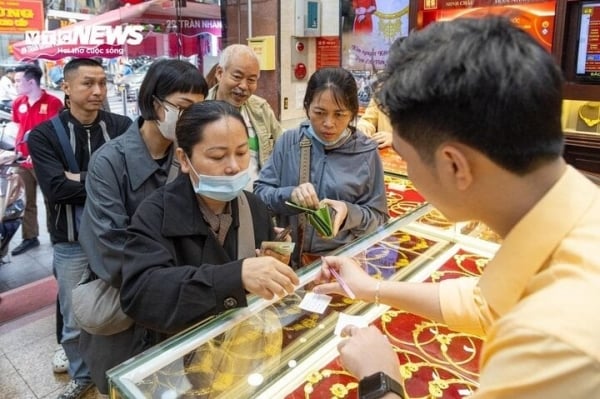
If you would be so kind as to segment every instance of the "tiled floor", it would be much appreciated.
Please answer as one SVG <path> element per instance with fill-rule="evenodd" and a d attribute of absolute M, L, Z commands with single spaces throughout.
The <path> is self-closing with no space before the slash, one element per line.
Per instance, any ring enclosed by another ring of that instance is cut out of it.
<path fill-rule="evenodd" d="M 56 347 L 55 320 L 54 306 L 50 306 L 24 317 L 0 326 L 0 398 L 31 399 L 55 399 L 69 382 L 68 374 L 53 374 L 51 363 Z M 87 392 L 83 399 L 98 399 L 102 397 L 95 388 Z"/>
<path fill-rule="evenodd" d="M 69 379 L 67 374 L 53 374 L 51 362 L 56 348 L 55 305 L 51 305 L 12 321 L 0 325 L 0 398 L 15 399 L 52 399 L 57 397 L 68 383 Z M 40 246 L 18 256 L 4 258 L 10 262 L 0 266 L 0 292 L 5 292 L 52 275 L 52 249 L 46 227 L 43 223 L 46 217 L 41 192 L 38 196 L 38 218 L 40 222 Z M 11 242 L 10 250 L 21 242 L 21 233 L 19 229 Z M 85 395 L 85 399 L 102 398 L 94 388 Z"/>

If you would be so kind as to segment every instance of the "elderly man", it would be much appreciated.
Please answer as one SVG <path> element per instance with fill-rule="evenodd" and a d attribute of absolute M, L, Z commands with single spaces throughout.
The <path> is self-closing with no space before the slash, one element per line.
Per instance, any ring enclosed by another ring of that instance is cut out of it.
<path fill-rule="evenodd" d="M 207 98 L 225 101 L 239 108 L 244 118 L 249 134 L 249 142 L 251 155 L 250 172 L 251 180 L 247 187 L 251 191 L 253 183 L 257 178 L 259 170 L 272 152 L 274 142 L 282 133 L 282 129 L 272 109 L 266 100 L 254 94 L 257 88 L 260 75 L 259 61 L 256 55 L 250 47 L 240 44 L 236 44 L 226 47 L 222 52 L 216 71 L 217 85 L 211 89 Z"/>

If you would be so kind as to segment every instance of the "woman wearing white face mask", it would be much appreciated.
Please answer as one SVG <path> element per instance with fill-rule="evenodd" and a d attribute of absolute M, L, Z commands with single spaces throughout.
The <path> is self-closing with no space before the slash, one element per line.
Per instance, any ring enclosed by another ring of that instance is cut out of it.
<path fill-rule="evenodd" d="M 247 292 L 269 299 L 292 292 L 299 281 L 292 268 L 271 257 L 255 257 L 255 248 L 259 248 L 262 241 L 272 241 L 275 235 L 267 208 L 256 196 L 243 190 L 248 180 L 247 172 L 250 160 L 247 130 L 242 115 L 232 105 L 221 101 L 206 101 L 191 106 L 183 112 L 177 124 L 177 154 L 183 174 L 172 183 L 156 191 L 139 206 L 127 231 L 128 238 L 124 250 L 123 284 L 121 288 L 121 302 L 125 312 L 154 333 L 149 335 L 153 344 L 210 316 L 228 309 L 247 306 Z"/>
<path fill-rule="evenodd" d="M 208 86 L 198 69 L 188 62 L 177 60 L 160 60 L 151 65 L 141 85 L 138 99 L 141 115 L 123 135 L 109 142 L 96 152 L 90 161 L 86 181 L 86 191 L 89 199 L 83 214 L 79 235 L 81 244 L 88 258 L 91 272 L 116 287 L 121 286 L 122 252 L 126 237 L 125 229 L 139 204 L 151 193 L 171 179 L 175 178 L 179 171 L 176 164 L 172 162 L 175 156 L 175 126 L 181 110 L 204 99 L 208 91 Z M 91 371 L 92 379 L 102 394 L 108 393 L 106 371 L 144 349 L 144 328 L 134 326 L 124 331 L 110 336 L 92 335 L 83 330 L 80 339 L 80 347 L 84 359 Z"/>

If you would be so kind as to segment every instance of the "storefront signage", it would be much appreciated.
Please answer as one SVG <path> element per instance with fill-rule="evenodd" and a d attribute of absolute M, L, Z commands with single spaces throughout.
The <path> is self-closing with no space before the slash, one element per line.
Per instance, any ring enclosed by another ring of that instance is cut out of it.
<path fill-rule="evenodd" d="M 508 6 L 530 4 L 544 2 L 547 0 L 424 0 L 421 9 L 429 10 L 434 9 L 444 9 L 472 7 L 481 7 L 504 6 Z"/>
<path fill-rule="evenodd" d="M 220 20 L 193 18 L 182 18 L 178 20 L 176 19 L 166 20 L 165 27 L 166 32 L 177 32 L 180 27 L 182 34 L 193 35 L 197 33 L 204 32 L 210 33 L 220 37 L 222 30 L 222 21 Z"/>
<path fill-rule="evenodd" d="M 0 1 L 0 33 L 7 34 L 17 34 L 22 33 L 28 30 L 37 29 L 43 29 L 44 25 L 43 2 L 40 0 L 22 0 L 18 1 Z"/>
<path fill-rule="evenodd" d="M 532 35 L 542 45 L 551 52 L 554 32 L 556 0 L 436 0 L 423 0 L 418 11 L 418 29 L 422 28 L 433 22 L 438 21 L 450 20 L 461 17 L 480 18 L 489 15 L 501 15 L 509 19 L 516 25 Z"/>

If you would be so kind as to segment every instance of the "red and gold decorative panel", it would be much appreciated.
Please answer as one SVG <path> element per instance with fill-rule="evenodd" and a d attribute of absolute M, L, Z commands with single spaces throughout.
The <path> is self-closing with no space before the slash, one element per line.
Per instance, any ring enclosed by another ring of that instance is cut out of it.
<path fill-rule="evenodd" d="M 483 341 L 474 335 L 454 332 L 443 325 L 403 311 L 390 309 L 373 322 L 388 338 L 398 356 L 406 397 L 414 399 L 436 398 L 449 399 L 459 399 L 474 391 L 477 387 L 478 365 L 479 355 Z M 344 370 L 338 357 L 322 368 L 313 371 L 306 377 L 305 382 L 285 398 L 290 399 L 331 398 L 357 398 L 357 380 Z M 480 275 L 489 258 L 465 251 L 459 250 L 429 277 L 426 281 L 438 282 L 444 279 Z"/>
<path fill-rule="evenodd" d="M 425 200 L 417 191 L 410 180 L 400 176 L 388 175 L 387 174 L 383 176 L 386 189 L 386 196 L 389 215 L 392 217 L 402 216 L 416 209 L 425 204 Z"/>

